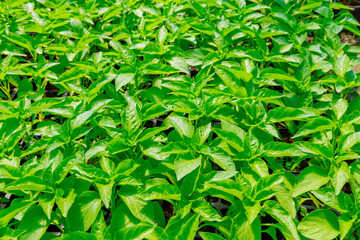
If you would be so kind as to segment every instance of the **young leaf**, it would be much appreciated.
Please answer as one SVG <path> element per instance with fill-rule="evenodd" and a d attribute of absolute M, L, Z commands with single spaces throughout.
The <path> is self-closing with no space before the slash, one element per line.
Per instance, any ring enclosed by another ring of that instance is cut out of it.
<path fill-rule="evenodd" d="M 87 231 L 91 226 L 95 220 L 101 208 L 101 200 L 98 193 L 93 191 L 86 191 L 76 197 L 75 201 L 72 205 L 67 215 L 66 222 L 67 227 L 71 232 L 76 231 Z"/>
<path fill-rule="evenodd" d="M 183 179 L 182 178 L 196 169 L 201 163 L 202 156 L 200 154 L 199 156 L 194 158 L 194 157 L 188 154 L 186 155 L 178 155 L 178 157 L 176 158 L 174 163 L 177 180 Z"/>
<path fill-rule="evenodd" d="M 187 118 L 179 116 L 175 114 L 171 114 L 167 119 L 169 120 L 169 122 L 175 129 L 181 137 L 186 137 L 191 138 L 194 132 L 194 127 L 190 121 Z"/>
<path fill-rule="evenodd" d="M 34 205 L 28 209 L 24 215 L 19 225 L 19 229 L 24 231 L 25 232 L 20 235 L 19 239 L 23 240 L 30 239 L 40 239 L 45 233 L 50 223 L 42 208 L 38 205 Z"/>
<path fill-rule="evenodd" d="M 337 59 L 334 64 L 334 70 L 337 75 L 344 78 L 347 71 L 349 70 L 350 66 L 350 60 L 348 56 L 344 54 L 344 55 Z"/>
<path fill-rule="evenodd" d="M 315 133 L 321 131 L 330 130 L 334 127 L 334 123 L 330 120 L 324 117 L 318 117 L 313 120 L 309 121 L 305 126 L 301 127 L 298 131 L 293 137 L 293 138 L 297 138 L 303 136 L 304 136 Z"/>
<path fill-rule="evenodd" d="M 302 171 L 297 178 L 296 181 L 293 192 L 293 197 L 295 197 L 308 191 L 319 189 L 322 185 L 326 184 L 329 180 L 328 174 L 322 167 L 318 166 L 309 166 Z"/>
<path fill-rule="evenodd" d="M 331 211 L 326 209 L 319 210 L 313 211 L 304 218 L 299 224 L 298 228 L 301 234 L 311 239 L 333 239 L 337 237 L 340 233 L 339 222 L 337 217 L 335 213 Z"/>

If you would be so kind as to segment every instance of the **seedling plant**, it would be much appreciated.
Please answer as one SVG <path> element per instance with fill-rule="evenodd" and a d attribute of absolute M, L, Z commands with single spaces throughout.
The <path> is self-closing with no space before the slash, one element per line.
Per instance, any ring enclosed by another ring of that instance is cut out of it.
<path fill-rule="evenodd" d="M 170 0 L 102 0 L 2 0 L 0 6 L 0 238 L 25 240 L 74 239 L 94 240 L 99 239 L 129 240 L 138 239 L 190 240 L 313 239 L 358 239 L 360 231 L 360 99 L 359 95 L 360 79 L 351 66 L 359 65 L 360 47 L 341 42 L 340 35 L 344 31 L 359 36 L 359 22 L 348 12 L 349 8 L 340 3 L 324 0 Z"/>

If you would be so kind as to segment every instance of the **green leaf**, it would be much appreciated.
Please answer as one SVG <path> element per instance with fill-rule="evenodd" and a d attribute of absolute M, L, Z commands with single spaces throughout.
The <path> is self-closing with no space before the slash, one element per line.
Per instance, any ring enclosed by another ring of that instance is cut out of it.
<path fill-rule="evenodd" d="M 91 232 L 94 236 L 95 234 L 96 239 L 105 239 L 109 237 L 109 230 L 108 226 L 105 221 L 104 216 L 102 211 L 100 211 L 98 215 L 91 228 Z"/>
<path fill-rule="evenodd" d="M 163 64 L 152 64 L 147 66 L 143 69 L 145 74 L 170 74 L 179 72 L 180 71 L 176 68 L 175 67 Z"/>
<path fill-rule="evenodd" d="M 225 84 L 228 88 L 229 87 L 233 94 L 238 95 L 243 95 L 242 91 L 243 91 L 240 87 L 243 85 L 230 69 L 228 67 L 221 65 L 216 65 L 218 66 L 214 66 L 214 68 L 216 73 L 221 79 Z"/>
<path fill-rule="evenodd" d="M 196 145 L 200 146 L 204 144 L 206 140 L 209 136 L 211 132 L 211 123 L 208 123 L 208 124 L 201 126 L 196 129 L 193 138 Z"/>
<path fill-rule="evenodd" d="M 339 165 L 341 166 L 334 166 L 333 171 L 331 175 L 331 180 L 333 187 L 334 185 L 336 195 L 338 195 L 348 180 L 350 176 L 350 171 L 347 163 L 345 162 L 341 162 Z"/>
<path fill-rule="evenodd" d="M 350 60 L 348 56 L 347 55 L 343 55 L 335 61 L 334 66 L 334 72 L 339 76 L 344 78 L 346 73 L 350 68 Z"/>
<path fill-rule="evenodd" d="M 69 240 L 73 239 L 84 240 L 94 240 L 98 239 L 94 235 L 90 233 L 80 232 L 71 232 L 73 233 L 68 233 L 63 236 L 63 237 L 57 239 L 62 240 Z"/>
<path fill-rule="evenodd" d="M 345 153 L 346 151 L 350 149 L 356 144 L 360 141 L 360 132 L 353 132 L 355 133 L 350 133 L 345 135 L 341 137 L 338 143 L 338 148 L 341 154 Z"/>
<path fill-rule="evenodd" d="M 116 76 L 115 81 L 116 91 L 118 91 L 124 86 L 132 81 L 135 77 L 135 73 L 120 73 Z"/>
<path fill-rule="evenodd" d="M 154 231 L 155 227 L 154 225 L 139 224 L 139 225 L 126 228 L 123 228 L 119 230 L 115 233 L 115 239 L 123 240 L 138 239 L 143 239 L 145 238 Z"/>
<path fill-rule="evenodd" d="M 348 102 L 344 99 L 341 98 L 335 101 L 331 102 L 331 106 L 334 112 L 337 119 L 338 120 L 340 120 L 343 115 L 344 115 L 348 107 Z"/>
<path fill-rule="evenodd" d="M 190 74 L 189 70 L 188 65 L 185 59 L 181 57 L 174 57 L 169 61 L 172 67 L 179 70 L 180 71 L 184 73 Z"/>
<path fill-rule="evenodd" d="M 143 222 L 153 223 L 153 208 L 150 208 L 150 203 L 146 201 L 141 197 L 143 196 L 135 195 L 124 195 L 130 193 L 122 193 L 121 197 L 124 202 L 131 212 L 135 217 Z M 127 188 L 122 187 L 124 191 Z"/>
<path fill-rule="evenodd" d="M 178 240 L 192 240 L 195 238 L 196 232 L 197 232 L 200 218 L 200 214 L 196 214 L 191 216 L 189 216 L 182 219 L 176 218 L 174 218 L 174 217 L 170 219 L 166 229 L 165 229 L 169 236 L 173 236 L 173 239 Z"/>
<path fill-rule="evenodd" d="M 58 206 L 63 216 L 66 217 L 68 212 L 70 208 L 74 202 L 77 195 L 77 194 L 74 193 L 74 189 L 71 189 L 69 193 L 67 193 L 66 197 L 60 196 L 62 195 L 60 189 L 57 189 L 56 194 L 56 203 Z"/>
<path fill-rule="evenodd" d="M 209 232 L 199 232 L 199 234 L 203 240 L 224 240 L 226 239 L 222 237 L 217 234 Z"/>
<path fill-rule="evenodd" d="M 61 83 L 63 84 L 67 82 L 81 78 L 87 75 L 85 70 L 79 67 L 74 67 L 66 71 L 62 74 L 59 77 L 54 83 Z"/>
<path fill-rule="evenodd" d="M 222 219 L 219 213 L 208 203 L 204 201 L 200 200 L 196 200 L 192 202 L 192 209 L 195 213 L 199 213 L 202 218 L 207 221 L 222 221 Z"/>
<path fill-rule="evenodd" d="M 168 34 L 168 32 L 164 25 L 159 29 L 159 30 L 157 34 L 157 40 L 160 46 L 163 46 Z"/>
<path fill-rule="evenodd" d="M 173 185 L 167 184 L 160 184 L 162 185 L 158 185 L 151 187 L 148 189 L 143 193 L 145 200 L 165 200 L 169 201 L 174 200 L 180 200 L 181 198 L 181 194 L 179 188 Z"/>
<path fill-rule="evenodd" d="M 260 179 L 257 184 L 255 188 L 254 199 L 258 201 L 268 199 L 274 195 L 275 195 L 275 192 L 273 191 L 272 190 L 283 181 L 282 176 L 281 176 L 277 174 L 273 174 L 268 176 L 267 176 Z"/>
<path fill-rule="evenodd" d="M 333 188 L 327 187 L 329 188 L 321 188 L 310 192 L 315 196 L 315 197 L 325 204 L 330 207 L 338 210 L 338 211 L 342 210 L 339 204 L 339 202 L 337 196 L 336 196 L 334 188 Z"/>
<path fill-rule="evenodd" d="M 10 34 L 2 36 L 11 42 L 20 46 L 24 48 L 25 48 L 31 52 L 34 50 L 31 40 L 33 40 L 26 35 Z"/>
<path fill-rule="evenodd" d="M 34 202 L 20 201 L 21 202 L 16 201 L 12 201 L 14 202 L 8 207 L 4 209 L 0 212 L 0 227 L 4 227 L 19 213 L 25 210 L 33 204 L 34 204 Z"/>
<path fill-rule="evenodd" d="M 180 136 L 184 138 L 185 137 L 191 138 L 194 132 L 194 127 L 188 118 L 182 117 L 175 114 L 171 114 L 167 119 L 169 122 L 174 128 Z"/>
<path fill-rule="evenodd" d="M 220 148 L 215 147 L 211 148 L 203 147 L 200 152 L 210 157 L 211 160 L 218 165 L 223 169 L 227 171 L 234 171 L 236 167 L 235 168 L 235 164 L 231 157 L 223 150 Z"/>
<path fill-rule="evenodd" d="M 298 227 L 300 233 L 306 237 L 313 239 L 333 239 L 337 237 L 340 233 L 339 222 L 337 217 L 335 213 L 331 211 L 326 209 L 318 210 L 312 212 L 305 217 L 300 223 Z"/>
<path fill-rule="evenodd" d="M 247 217 L 240 213 L 233 219 L 233 223 L 231 227 L 231 232 L 230 239 L 235 239 L 244 240 L 251 239 L 256 240 L 260 240 L 261 238 L 261 233 L 260 235 L 261 229 L 260 222 L 259 218 L 257 218 L 252 222 L 250 222 L 250 221 Z"/>
<path fill-rule="evenodd" d="M 16 191 L 28 191 L 47 192 L 53 192 L 53 189 L 49 186 L 45 184 L 43 180 L 38 177 L 33 176 L 29 176 L 20 179 L 8 185 L 2 190 L 7 192 Z"/>
<path fill-rule="evenodd" d="M 268 156 L 273 157 L 277 157 L 292 156 L 296 157 L 297 156 L 302 156 L 306 155 L 299 147 L 294 144 L 290 144 L 281 142 L 272 142 L 266 144 L 263 149 L 265 154 Z"/>
<path fill-rule="evenodd" d="M 334 126 L 334 123 L 330 120 L 324 117 L 318 117 L 313 120 L 309 121 L 305 126 L 301 127 L 298 131 L 293 137 L 293 138 L 297 138 L 302 136 L 306 136 L 314 133 L 327 130 L 331 130 Z"/>
<path fill-rule="evenodd" d="M 264 202 L 263 208 L 266 212 L 278 221 L 283 228 L 287 230 L 286 232 L 282 231 L 284 235 L 288 235 L 285 233 L 289 233 L 289 237 L 293 239 L 300 240 L 296 226 L 294 222 L 288 214 L 277 202 L 271 200 Z"/>
<path fill-rule="evenodd" d="M 124 62 L 129 65 L 134 65 L 136 62 L 136 57 L 132 51 L 130 49 L 115 41 L 110 41 L 109 43 L 111 47 L 112 47 L 118 52 L 119 52 Z"/>
<path fill-rule="evenodd" d="M 264 78 L 274 80 L 282 80 L 287 81 L 298 82 L 298 79 L 294 78 L 295 77 L 290 76 L 286 73 L 283 71 L 279 69 L 269 68 L 264 68 L 261 72 L 261 76 Z"/>
<path fill-rule="evenodd" d="M 114 181 L 112 181 L 108 184 L 95 183 L 97 188 L 98 188 L 100 197 L 103 202 L 105 206 L 105 207 L 109 208 L 110 207 L 110 203 L 113 193 L 113 189 Z"/>
<path fill-rule="evenodd" d="M 243 151 L 244 150 L 244 146 L 243 139 L 242 139 L 235 133 L 231 131 L 216 128 L 212 128 L 212 131 L 216 133 L 220 139 L 221 138 L 223 140 L 238 151 L 239 152 Z"/>
<path fill-rule="evenodd" d="M 340 232 L 340 238 L 341 240 L 344 239 L 351 229 L 353 225 L 356 220 L 356 219 L 351 217 L 350 214 L 346 214 L 346 213 L 340 216 L 338 220 L 339 220 Z"/>
<path fill-rule="evenodd" d="M 308 108 L 299 108 L 281 107 L 277 107 L 277 108 L 270 110 L 267 115 L 267 120 L 272 123 L 289 121 L 296 120 L 307 120 L 307 118 L 309 118 L 317 116 L 317 114 L 315 110 Z"/>
<path fill-rule="evenodd" d="M 176 176 L 178 181 L 188 174 L 195 170 L 195 169 L 201 165 L 201 161 L 202 157 L 200 154 L 198 157 L 193 157 L 192 155 L 188 154 L 187 155 L 181 154 L 182 155 L 179 154 L 174 163 Z"/>
<path fill-rule="evenodd" d="M 328 147 L 324 145 L 311 142 L 296 142 L 292 144 L 294 145 L 300 149 L 300 150 L 308 155 L 313 156 L 320 156 L 326 159 L 334 158 L 334 154 L 332 150 Z"/>
<path fill-rule="evenodd" d="M 295 197 L 299 195 L 309 191 L 318 189 L 329 181 L 329 177 L 328 174 L 322 167 L 318 166 L 311 166 L 307 167 L 303 170 L 301 172 L 297 177 L 293 192 L 293 197 Z"/>
<path fill-rule="evenodd" d="M 66 225 L 70 232 L 78 231 L 87 231 L 91 226 L 95 220 L 101 208 L 101 200 L 98 193 L 93 191 L 86 191 L 76 197 L 75 201 L 72 205 L 67 215 L 66 221 Z"/>
<path fill-rule="evenodd" d="M 50 223 L 42 208 L 38 205 L 34 205 L 28 209 L 21 220 L 20 224 L 19 225 L 19 230 L 25 230 L 25 232 L 18 238 L 22 240 L 33 239 L 40 239 L 45 233 Z"/>
<path fill-rule="evenodd" d="M 37 127 L 35 131 L 33 132 L 36 134 L 40 134 L 45 136 L 52 137 L 56 135 L 61 135 L 62 130 L 62 126 L 57 123 L 53 121 L 45 121 L 37 124 Z"/>

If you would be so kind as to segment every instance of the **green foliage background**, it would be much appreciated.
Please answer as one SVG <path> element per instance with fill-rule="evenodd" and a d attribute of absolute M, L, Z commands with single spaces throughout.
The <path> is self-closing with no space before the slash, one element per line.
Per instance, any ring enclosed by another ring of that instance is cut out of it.
<path fill-rule="evenodd" d="M 50 239 L 141 239 L 208 240 L 231 239 L 355 239 L 359 228 L 360 194 L 360 98 L 356 90 L 360 85 L 360 79 L 351 67 L 359 64 L 360 48 L 341 42 L 339 34 L 345 30 L 359 37 L 359 24 L 343 4 L 320 0 L 252 0 L 172 0 L 121 1 L 117 0 L 1 0 L 0 8 L 0 239 Z"/>

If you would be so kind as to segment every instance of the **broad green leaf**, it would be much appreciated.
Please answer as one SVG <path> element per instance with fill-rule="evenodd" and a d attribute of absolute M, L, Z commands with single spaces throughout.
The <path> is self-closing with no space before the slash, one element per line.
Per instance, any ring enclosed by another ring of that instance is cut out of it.
<path fill-rule="evenodd" d="M 74 67 L 66 71 L 62 74 L 59 77 L 56 81 L 55 83 L 64 83 L 81 78 L 87 75 L 85 70 L 79 67 Z"/>
<path fill-rule="evenodd" d="M 198 213 L 191 216 L 192 217 L 188 216 L 182 219 L 179 219 L 179 217 L 175 218 L 171 218 L 166 228 L 167 229 L 165 229 L 169 236 L 172 236 L 172 239 L 179 240 L 193 240 L 195 237 L 200 222 L 200 214 Z"/>
<path fill-rule="evenodd" d="M 296 226 L 294 222 L 289 215 L 277 202 L 271 200 L 264 202 L 263 208 L 266 212 L 278 221 L 282 227 L 286 229 L 289 232 L 292 239 L 300 240 L 300 237 L 296 228 Z"/>
<path fill-rule="evenodd" d="M 66 225 L 70 232 L 78 231 L 87 231 L 91 226 L 95 220 L 101 208 L 101 200 L 98 193 L 93 191 L 86 191 L 76 197 L 74 202 L 68 212 L 66 220 Z"/>
<path fill-rule="evenodd" d="M 356 220 L 356 219 L 351 217 L 350 214 L 347 214 L 345 213 L 341 215 L 338 220 L 339 220 L 340 232 L 340 238 L 341 240 L 344 239 L 349 232 L 353 225 Z"/>
<path fill-rule="evenodd" d="M 254 196 L 255 200 L 259 201 L 267 199 L 275 195 L 275 192 L 273 191 L 272 190 L 283 181 L 282 176 L 281 176 L 277 174 L 273 174 L 268 176 L 267 176 L 260 179 L 255 188 L 255 191 Z"/>
<path fill-rule="evenodd" d="M 16 215 L 22 211 L 26 210 L 27 208 L 33 204 L 35 203 L 33 202 L 28 202 L 24 201 L 16 202 L 14 201 L 10 206 L 4 209 L 0 212 L 0 225 L 1 227 L 5 227 Z"/>
<path fill-rule="evenodd" d="M 200 200 L 196 200 L 192 202 L 192 209 L 195 213 L 199 213 L 202 218 L 207 221 L 222 221 L 222 219 L 219 213 L 208 203 L 204 201 Z"/>
<path fill-rule="evenodd" d="M 270 110 L 268 114 L 267 115 L 267 120 L 272 123 L 289 121 L 294 120 L 305 120 L 309 118 L 317 116 L 317 112 L 315 110 L 308 108 L 299 108 L 281 107 L 277 107 L 277 108 Z"/>
<path fill-rule="evenodd" d="M 228 67 L 221 65 L 217 65 L 215 68 L 214 66 L 216 74 L 218 75 L 225 84 L 228 88 L 229 87 L 233 94 L 242 96 L 240 95 L 246 94 L 240 87 L 243 85 L 230 69 Z"/>
<path fill-rule="evenodd" d="M 208 123 L 208 124 L 198 127 L 195 131 L 194 136 L 193 138 L 196 144 L 200 146 L 203 145 L 211 132 L 211 123 Z"/>
<path fill-rule="evenodd" d="M 126 228 L 123 228 L 115 232 L 115 239 L 123 240 L 138 239 L 143 239 L 145 238 L 154 231 L 155 227 L 155 225 L 151 225 L 141 224 L 139 225 Z"/>
<path fill-rule="evenodd" d="M 236 133 L 226 130 L 214 128 L 212 128 L 212 131 L 216 133 L 220 139 L 221 138 L 223 140 L 238 151 L 239 152 L 243 151 L 244 148 L 243 144 L 243 139 L 240 138 Z"/>
<path fill-rule="evenodd" d="M 166 118 L 170 121 L 169 122 L 174 128 L 181 137 L 186 137 L 191 138 L 194 132 L 194 127 L 191 122 L 186 118 L 173 114 Z"/>
<path fill-rule="evenodd" d="M 341 98 L 335 101 L 331 102 L 331 106 L 334 112 L 337 119 L 338 120 L 340 120 L 343 115 L 344 115 L 348 107 L 348 102 L 344 99 Z"/>
<path fill-rule="evenodd" d="M 193 156 L 189 154 L 185 155 L 181 155 L 179 154 L 174 163 L 177 180 L 183 179 L 182 178 L 193 171 L 198 167 L 200 166 L 202 158 L 201 154 L 197 157 L 193 157 Z"/>
<path fill-rule="evenodd" d="M 297 138 L 303 136 L 309 135 L 320 131 L 330 130 L 334 127 L 334 123 L 330 120 L 324 117 L 318 117 L 313 120 L 309 121 L 305 126 L 301 127 L 298 131 L 293 137 L 293 138 Z"/>
<path fill-rule="evenodd" d="M 341 154 L 345 153 L 345 152 L 351 148 L 360 141 L 360 132 L 353 132 L 355 133 L 350 133 L 345 135 L 341 137 L 338 143 L 338 148 Z"/>
<path fill-rule="evenodd" d="M 201 153 L 206 155 L 209 156 L 212 161 L 218 165 L 223 169 L 227 171 L 234 171 L 236 167 L 235 168 L 235 164 L 231 157 L 223 150 L 220 148 L 215 147 L 213 148 L 204 147 L 201 149 Z"/>
<path fill-rule="evenodd" d="M 108 226 L 105 221 L 104 216 L 102 211 L 100 211 L 98 215 L 91 228 L 91 232 L 94 236 L 95 234 L 96 239 L 104 239 L 109 237 L 109 230 Z"/>
<path fill-rule="evenodd" d="M 21 220 L 19 227 L 20 230 L 25 230 L 25 232 L 18 238 L 22 240 L 33 239 L 40 239 L 44 234 L 49 226 L 50 222 L 40 206 L 36 205 L 34 205 L 28 209 Z"/>
<path fill-rule="evenodd" d="M 124 46 L 120 43 L 116 41 L 110 41 L 110 46 L 114 48 L 116 51 L 120 53 L 120 55 L 126 64 L 130 65 L 134 65 L 136 60 L 136 58 L 134 54 L 130 49 L 125 46 Z"/>
<path fill-rule="evenodd" d="M 121 73 L 116 76 L 115 81 L 116 90 L 119 91 L 122 87 L 131 82 L 135 78 L 135 74 L 133 73 Z"/>
<path fill-rule="evenodd" d="M 175 57 L 170 60 L 171 67 L 172 66 L 174 68 L 179 70 L 180 71 L 184 73 L 190 74 L 189 70 L 188 65 L 185 59 L 181 57 Z"/>
<path fill-rule="evenodd" d="M 121 197 L 133 215 L 138 219 L 144 222 L 153 223 L 153 210 L 154 209 L 150 208 L 150 203 L 145 200 L 142 196 L 135 195 L 131 195 L 125 196 L 127 195 L 121 195 Z"/>
<path fill-rule="evenodd" d="M 334 71 L 338 76 L 343 77 L 344 77 L 347 71 L 349 70 L 350 66 L 350 60 L 348 56 L 347 55 L 343 55 L 335 61 L 334 66 Z"/>
<path fill-rule="evenodd" d="M 322 167 L 318 166 L 311 166 L 307 167 L 303 170 L 301 172 L 297 177 L 293 192 L 293 197 L 295 197 L 299 195 L 309 191 L 318 189 L 329 181 L 329 177 L 328 174 Z"/>
<path fill-rule="evenodd" d="M 307 142 L 303 141 L 305 142 L 298 142 L 292 143 L 303 152 L 309 155 L 316 156 L 321 156 L 326 159 L 335 157 L 334 156 L 334 154 L 332 150 L 328 147 L 321 144 L 314 143 L 309 141 Z"/>
<path fill-rule="evenodd" d="M 331 175 L 331 180 L 333 187 L 334 185 L 336 195 L 338 195 L 342 189 L 345 184 L 348 180 L 350 176 L 350 171 L 347 163 L 346 162 L 342 162 L 338 164 L 340 166 L 334 166 L 333 171 L 333 172 Z"/>
<path fill-rule="evenodd" d="M 264 154 L 271 157 L 275 157 L 292 156 L 296 157 L 297 156 L 302 156 L 306 155 L 300 148 L 293 144 L 284 143 L 280 142 L 273 142 L 265 145 L 263 151 L 264 149 Z"/>
<path fill-rule="evenodd" d="M 104 203 L 105 207 L 109 208 L 110 207 L 110 203 L 113 193 L 113 189 L 114 181 L 109 182 L 111 183 L 105 184 L 99 183 L 95 183 L 97 188 L 98 188 L 99 192 L 99 194 L 103 203 Z"/>
<path fill-rule="evenodd" d="M 266 68 L 261 71 L 261 76 L 268 79 L 281 80 L 287 81 L 291 81 L 298 82 L 298 79 L 294 78 L 295 77 L 290 76 L 286 73 L 283 71 L 279 69 L 270 68 Z"/>
<path fill-rule="evenodd" d="M 165 200 L 169 201 L 174 200 L 180 200 L 181 198 L 181 194 L 179 188 L 173 185 L 167 184 L 160 184 L 162 185 L 158 185 L 151 187 L 148 189 L 143 193 L 145 200 Z"/>
<path fill-rule="evenodd" d="M 157 40 L 161 47 L 162 46 L 163 46 L 168 34 L 168 32 L 166 28 L 164 27 L 166 26 L 162 26 L 159 30 L 157 34 Z"/>
<path fill-rule="evenodd" d="M 145 74 L 170 74 L 179 72 L 180 71 L 176 68 L 172 66 L 163 64 L 152 64 L 147 66 L 143 69 Z"/>
<path fill-rule="evenodd" d="M 71 189 L 69 193 L 68 192 L 65 198 L 65 196 L 61 196 L 61 192 L 60 189 L 57 189 L 56 194 L 56 203 L 60 210 L 63 216 L 66 217 L 68 212 L 70 208 L 74 202 L 77 195 L 77 194 L 74 193 L 74 189 Z"/>
<path fill-rule="evenodd" d="M 8 185 L 2 190 L 7 192 L 10 191 L 29 191 L 48 192 L 53 192 L 53 191 L 52 187 L 45 184 L 43 180 L 38 177 L 33 176 L 29 176 L 20 179 Z"/>
<path fill-rule="evenodd" d="M 328 206 L 335 209 L 340 210 L 341 210 L 337 196 L 336 196 L 334 188 L 327 187 L 329 188 L 321 188 L 310 192 L 315 196 L 315 197 Z"/>
<path fill-rule="evenodd" d="M 250 222 L 248 218 L 242 214 L 240 212 L 233 220 L 233 222 L 231 228 L 231 232 L 230 239 L 235 239 L 244 240 L 248 239 L 259 240 L 261 239 L 261 233 L 260 235 L 261 229 L 260 222 L 259 218 L 257 218 L 252 222 Z"/>
<path fill-rule="evenodd" d="M 287 211 L 290 217 L 294 219 L 296 217 L 296 213 L 297 211 L 295 205 L 295 201 L 292 197 L 290 192 L 283 189 L 279 187 L 280 188 L 276 188 L 276 193 L 275 195 L 276 199 L 280 205 L 282 207 Z"/>
<path fill-rule="evenodd" d="M 311 239 L 333 239 L 337 237 L 340 233 L 339 223 L 338 218 L 335 213 L 331 211 L 326 209 L 317 210 L 310 213 L 302 220 L 298 226 L 298 228 L 301 234 Z"/>

